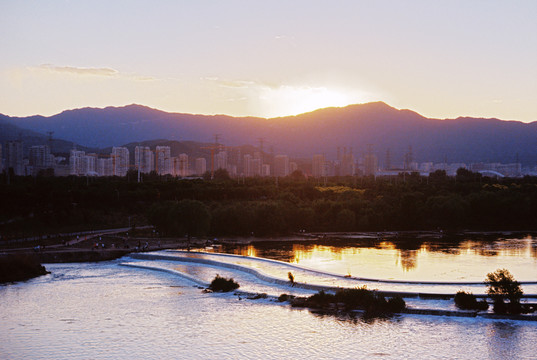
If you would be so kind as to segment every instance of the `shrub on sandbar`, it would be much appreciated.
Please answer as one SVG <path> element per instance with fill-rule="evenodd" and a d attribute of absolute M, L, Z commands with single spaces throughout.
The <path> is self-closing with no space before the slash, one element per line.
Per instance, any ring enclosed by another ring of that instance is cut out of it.
<path fill-rule="evenodd" d="M 231 278 L 227 279 L 223 277 L 221 277 L 217 274 L 215 278 L 212 281 L 209 287 L 209 289 L 213 290 L 214 291 L 227 292 L 232 291 L 238 288 L 239 288 L 240 285 Z"/>
<path fill-rule="evenodd" d="M 485 300 L 477 301 L 476 296 L 471 293 L 467 293 L 463 291 L 458 291 L 454 298 L 455 304 L 459 309 L 464 310 L 488 310 L 488 304 Z"/>
<path fill-rule="evenodd" d="M 406 308 L 406 303 L 401 297 L 397 296 L 388 299 L 374 291 L 369 290 L 364 287 L 355 289 L 340 289 L 334 294 L 326 293 L 322 291 L 307 298 L 303 304 L 307 307 L 319 309 L 337 308 L 343 306 L 345 310 L 349 311 L 356 310 L 364 310 L 368 314 L 387 314 L 400 312 Z"/>

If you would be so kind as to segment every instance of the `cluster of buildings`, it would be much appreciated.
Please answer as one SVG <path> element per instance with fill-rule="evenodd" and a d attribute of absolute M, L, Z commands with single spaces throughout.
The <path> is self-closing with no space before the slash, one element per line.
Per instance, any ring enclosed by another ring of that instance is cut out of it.
<path fill-rule="evenodd" d="M 71 150 L 69 158 L 69 175 L 88 176 L 125 176 L 129 170 L 130 160 L 129 150 L 124 147 L 113 147 L 111 155 L 99 155 L 95 153 L 87 153 L 75 149 Z"/>
<path fill-rule="evenodd" d="M 153 150 L 146 146 L 136 146 L 132 155 L 127 147 L 113 147 L 110 154 L 87 153 L 76 149 L 71 150 L 68 159 L 52 155 L 49 145 L 38 145 L 29 147 L 26 158 L 23 152 L 23 145 L 21 141 L 7 141 L 4 145 L 0 144 L 0 171 L 11 169 L 16 176 L 36 175 L 45 170 L 56 176 L 125 176 L 132 169 L 141 174 L 154 173 L 161 175 L 168 175 L 181 177 L 200 176 L 209 171 L 225 169 L 231 177 L 284 177 L 300 169 L 305 175 L 317 178 L 336 176 L 395 176 L 402 172 L 418 172 L 425 177 L 436 170 L 442 170 L 452 177 L 460 167 L 489 176 L 507 177 L 517 177 L 525 175 L 537 175 L 537 168 L 522 168 L 520 163 L 503 164 L 499 163 L 437 163 L 427 162 L 419 163 L 414 161 L 410 150 L 401 166 L 392 166 L 388 155 L 383 167 L 379 167 L 378 159 L 369 148 L 366 154 L 356 158 L 351 148 L 337 148 L 336 160 L 328 160 L 324 154 L 314 154 L 310 162 L 302 161 L 300 166 L 286 154 L 268 155 L 260 151 L 242 154 L 240 148 L 227 148 L 223 146 L 213 146 L 211 156 L 198 157 L 191 161 L 188 154 L 183 153 L 173 157 L 170 146 L 156 146 Z"/>
<path fill-rule="evenodd" d="M 39 145 L 31 146 L 28 150 L 28 157 L 24 156 L 22 141 L 7 141 L 4 145 L 0 144 L 0 171 L 12 169 L 14 175 L 20 176 L 31 175 L 36 176 L 40 171 L 44 171 L 48 169 L 54 169 L 64 158 L 60 157 L 56 157 L 52 154 L 48 145 Z"/>
<path fill-rule="evenodd" d="M 149 173 L 153 171 L 160 175 L 170 175 L 183 177 L 193 175 L 189 167 L 189 157 L 187 154 L 183 153 L 175 157 L 171 156 L 171 148 L 168 146 L 156 146 L 154 151 L 146 146 L 135 146 L 134 163 L 134 168 L 141 173 Z M 202 158 L 200 159 L 196 159 L 196 165 L 195 174 L 202 175 L 206 170 L 206 160 Z"/>
<path fill-rule="evenodd" d="M 160 175 L 169 175 L 185 177 L 191 175 L 189 168 L 189 158 L 187 154 L 181 154 L 176 157 L 171 157 L 171 150 L 169 146 L 156 146 L 155 150 L 151 150 L 149 147 L 141 146 L 136 146 L 134 154 L 134 163 L 131 162 L 131 155 L 127 147 L 113 147 L 111 154 L 107 155 L 92 153 L 86 153 L 75 149 L 71 150 L 69 160 L 69 174 L 83 176 L 125 176 L 131 168 L 140 173 L 149 173 L 153 171 Z M 199 169 L 201 175 L 205 172 L 205 159 L 201 159 Z"/>

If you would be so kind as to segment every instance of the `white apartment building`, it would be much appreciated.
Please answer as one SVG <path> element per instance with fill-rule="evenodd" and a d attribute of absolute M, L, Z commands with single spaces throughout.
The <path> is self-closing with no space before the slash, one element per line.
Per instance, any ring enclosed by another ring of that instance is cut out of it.
<path fill-rule="evenodd" d="M 287 155 L 276 155 L 274 158 L 274 176 L 279 177 L 284 177 L 290 175 L 289 158 Z"/>
<path fill-rule="evenodd" d="M 129 167 L 129 150 L 125 147 L 114 147 L 112 148 L 113 170 L 113 176 L 124 176 L 127 174 Z"/>
<path fill-rule="evenodd" d="M 157 146 L 155 152 L 155 170 L 159 175 L 163 175 L 172 174 L 172 165 L 171 150 L 169 146 Z"/>
<path fill-rule="evenodd" d="M 327 173 L 325 156 L 321 154 L 318 154 L 313 156 L 312 163 L 312 173 L 313 177 L 323 177 L 327 176 Z"/>
<path fill-rule="evenodd" d="M 154 154 L 149 147 L 143 146 L 135 146 L 135 169 L 139 170 L 142 173 L 149 173 L 154 170 Z"/>

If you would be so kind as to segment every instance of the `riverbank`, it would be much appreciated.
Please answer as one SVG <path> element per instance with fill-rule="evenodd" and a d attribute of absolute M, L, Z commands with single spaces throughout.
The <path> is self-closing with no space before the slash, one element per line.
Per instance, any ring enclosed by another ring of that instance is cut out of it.
<path fill-rule="evenodd" d="M 39 258 L 31 254 L 12 254 L 8 255 L 0 256 L 0 284 L 3 283 L 21 281 L 27 280 L 39 276 L 50 273 L 41 264 Z"/>

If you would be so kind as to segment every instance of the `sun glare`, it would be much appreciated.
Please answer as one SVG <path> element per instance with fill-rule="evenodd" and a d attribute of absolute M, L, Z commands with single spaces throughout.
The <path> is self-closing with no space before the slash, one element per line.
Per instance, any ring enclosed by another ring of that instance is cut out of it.
<path fill-rule="evenodd" d="M 350 104 L 362 102 L 362 100 L 355 94 L 346 93 L 342 91 L 334 90 L 323 87 L 304 87 L 282 86 L 277 88 L 270 88 L 265 90 L 260 96 L 261 103 L 268 117 L 294 115 L 312 111 L 320 108 L 345 106 Z"/>

